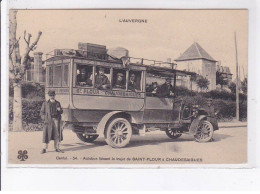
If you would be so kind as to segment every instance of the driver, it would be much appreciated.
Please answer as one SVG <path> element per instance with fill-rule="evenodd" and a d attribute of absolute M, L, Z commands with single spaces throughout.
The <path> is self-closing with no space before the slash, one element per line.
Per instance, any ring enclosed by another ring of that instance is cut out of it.
<path fill-rule="evenodd" d="M 215 112 L 214 105 L 213 106 L 213 101 L 210 97 L 208 100 L 207 98 L 207 103 L 205 107 L 203 107 L 208 114 L 209 116 L 214 117 L 218 114 L 219 111 Z"/>

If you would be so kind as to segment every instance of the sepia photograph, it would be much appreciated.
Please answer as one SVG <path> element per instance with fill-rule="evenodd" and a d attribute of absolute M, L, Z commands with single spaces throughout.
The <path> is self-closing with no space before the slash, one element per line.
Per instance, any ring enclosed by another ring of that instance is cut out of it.
<path fill-rule="evenodd" d="M 244 164 L 248 163 L 248 35 L 248 9 L 243 9 L 65 9 L 9 9 L 9 120 L 7 145 L 8 149 L 8 166 L 28 166 L 71 165 L 75 166 L 122 165 L 151 165 L 162 166 L 189 165 L 202 166 L 209 165 Z"/>

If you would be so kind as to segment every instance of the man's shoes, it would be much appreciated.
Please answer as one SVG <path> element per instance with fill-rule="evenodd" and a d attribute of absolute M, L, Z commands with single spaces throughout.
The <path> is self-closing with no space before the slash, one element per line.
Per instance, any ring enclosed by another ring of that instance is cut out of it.
<path fill-rule="evenodd" d="M 61 150 L 59 149 L 56 149 L 56 153 L 57 152 L 65 153 Z"/>
<path fill-rule="evenodd" d="M 43 154 L 47 152 L 46 149 L 43 149 L 41 152 L 41 154 Z"/>

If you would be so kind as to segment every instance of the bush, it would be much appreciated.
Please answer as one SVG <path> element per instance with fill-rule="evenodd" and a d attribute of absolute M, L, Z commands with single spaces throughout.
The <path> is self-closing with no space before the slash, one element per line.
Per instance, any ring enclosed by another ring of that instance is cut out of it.
<path fill-rule="evenodd" d="M 219 111 L 217 117 L 219 121 L 229 121 L 233 119 L 236 115 L 236 104 L 234 101 L 228 100 L 218 99 L 214 99 L 213 102 L 214 107 L 216 112 Z M 177 97 L 176 100 L 179 100 L 181 97 L 185 104 L 196 104 L 200 106 L 201 107 L 206 106 L 207 100 L 207 98 L 203 95 L 205 94 L 199 94 L 195 96 L 187 96 Z M 240 116 L 240 120 L 246 120 L 247 116 L 247 101 L 240 103 L 240 113 L 239 111 Z"/>
<path fill-rule="evenodd" d="M 190 90 L 185 87 L 181 86 L 175 86 L 175 92 L 176 96 L 188 96 L 195 95 L 196 92 Z"/>
<path fill-rule="evenodd" d="M 204 97 L 209 98 L 217 99 L 230 100 L 235 101 L 236 99 L 236 95 L 237 94 L 233 93 L 223 90 L 213 90 L 205 93 L 201 93 Z M 247 100 L 247 96 L 244 94 L 241 93 L 239 94 L 240 102 L 243 102 Z"/>
<path fill-rule="evenodd" d="M 40 113 L 41 108 L 42 104 L 44 101 L 42 100 L 38 101 L 32 100 L 22 99 L 22 116 L 23 122 L 27 123 L 38 124 L 42 122 L 41 120 Z M 13 119 L 13 98 L 10 98 L 9 103 L 9 121 L 11 122 Z"/>

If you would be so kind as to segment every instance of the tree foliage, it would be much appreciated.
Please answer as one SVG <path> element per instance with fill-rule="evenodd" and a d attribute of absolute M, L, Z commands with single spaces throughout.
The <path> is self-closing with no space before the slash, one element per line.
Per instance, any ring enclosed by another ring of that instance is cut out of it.
<path fill-rule="evenodd" d="M 199 87 L 201 91 L 206 90 L 207 90 L 210 83 L 208 79 L 201 76 L 200 77 L 196 79 L 196 83 L 198 87 Z"/>
<path fill-rule="evenodd" d="M 247 95 L 247 93 L 248 81 L 246 77 L 241 83 L 241 88 L 244 94 Z"/>
<path fill-rule="evenodd" d="M 20 53 L 19 42 L 21 37 L 17 38 L 16 29 L 17 31 L 17 21 L 16 17 L 18 11 L 16 10 L 10 10 L 9 21 L 10 25 L 9 26 L 9 78 L 12 80 L 14 92 L 13 111 L 13 118 L 14 116 L 13 124 L 13 128 L 18 131 L 22 130 L 22 90 L 21 88 L 23 79 L 27 69 L 28 69 L 30 62 L 30 55 L 29 55 L 31 51 L 35 50 L 42 33 L 40 30 L 38 33 L 38 35 L 34 42 L 31 43 L 31 39 L 32 35 L 30 33 L 26 33 L 26 31 L 24 31 L 24 38 L 26 45 L 26 50 L 23 56 L 20 55 Z"/>
<path fill-rule="evenodd" d="M 223 87 L 223 86 L 228 84 L 228 80 L 222 75 L 224 74 L 221 74 L 221 73 L 217 71 L 216 74 L 216 84 L 221 86 L 222 89 Z"/>
<path fill-rule="evenodd" d="M 229 83 L 228 87 L 232 93 L 236 93 L 236 84 L 234 82 L 230 82 L 230 85 Z"/>

